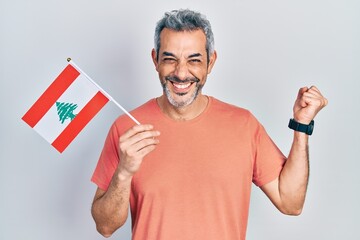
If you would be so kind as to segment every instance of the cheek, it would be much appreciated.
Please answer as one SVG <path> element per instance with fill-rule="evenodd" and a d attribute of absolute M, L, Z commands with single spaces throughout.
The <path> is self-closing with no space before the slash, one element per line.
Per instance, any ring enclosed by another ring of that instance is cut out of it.
<path fill-rule="evenodd" d="M 166 75 L 170 73 L 175 71 L 176 68 L 174 64 L 160 64 L 159 66 L 158 64 L 158 69 L 157 69 L 159 73 L 163 74 L 161 75 Z"/>
<path fill-rule="evenodd" d="M 193 76 L 196 77 L 202 81 L 205 79 L 206 79 L 207 74 L 207 70 L 203 68 L 191 68 L 193 69 L 189 69 L 189 73 Z"/>

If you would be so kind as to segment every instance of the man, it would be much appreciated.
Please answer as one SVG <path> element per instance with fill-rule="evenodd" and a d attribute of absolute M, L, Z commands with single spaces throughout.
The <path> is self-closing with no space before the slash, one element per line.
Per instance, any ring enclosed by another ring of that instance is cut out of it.
<path fill-rule="evenodd" d="M 107 237 L 124 224 L 131 208 L 133 239 L 183 239 L 245 239 L 251 187 L 252 182 L 259 186 L 279 210 L 285 214 L 296 215 L 301 213 L 304 201 L 308 179 L 308 135 L 312 129 L 312 119 L 328 103 L 316 87 L 300 89 L 293 109 L 294 113 L 290 126 L 295 129 L 293 142 L 289 157 L 285 158 L 269 137 L 262 126 L 249 111 L 222 102 L 212 97 L 202 94 L 202 88 L 215 63 L 217 56 L 210 24 L 200 13 L 186 10 L 168 12 L 158 23 L 155 32 L 155 47 L 152 51 L 152 58 L 163 89 L 163 95 L 144 104 L 131 112 L 143 125 L 135 125 L 127 116 L 120 116 L 111 127 L 92 180 L 98 185 L 92 208 L 92 213 L 99 232 Z"/>

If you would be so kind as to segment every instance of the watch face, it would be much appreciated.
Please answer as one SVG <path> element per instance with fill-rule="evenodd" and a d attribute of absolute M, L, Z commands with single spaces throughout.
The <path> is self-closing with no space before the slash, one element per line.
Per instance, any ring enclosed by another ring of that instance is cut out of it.
<path fill-rule="evenodd" d="M 314 127 L 311 123 L 308 127 L 308 130 L 307 132 L 310 136 L 312 134 Z"/>
<path fill-rule="evenodd" d="M 309 135 L 311 135 L 313 133 L 314 125 L 314 121 L 312 120 L 308 126 L 307 133 Z"/>

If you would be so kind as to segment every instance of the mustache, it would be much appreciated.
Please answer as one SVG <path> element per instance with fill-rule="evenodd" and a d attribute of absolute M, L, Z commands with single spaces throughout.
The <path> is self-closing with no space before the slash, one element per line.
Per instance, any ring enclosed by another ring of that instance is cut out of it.
<path fill-rule="evenodd" d="M 196 77 L 190 78 L 186 78 L 182 80 L 180 79 L 176 76 L 167 76 L 166 75 L 165 80 L 173 82 L 181 83 L 192 82 L 197 82 L 195 83 L 201 82 L 199 81 L 201 80 Z"/>

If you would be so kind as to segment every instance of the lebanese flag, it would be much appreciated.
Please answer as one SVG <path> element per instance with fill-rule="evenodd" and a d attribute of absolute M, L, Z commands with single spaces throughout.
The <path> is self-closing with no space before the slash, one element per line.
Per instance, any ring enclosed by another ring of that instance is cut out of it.
<path fill-rule="evenodd" d="M 103 94 L 97 86 L 73 66 L 70 63 L 60 74 L 27 112 L 22 118 L 27 124 L 35 130 L 60 152 L 63 152 L 66 148 L 87 124 L 102 108 L 110 99 Z"/>

